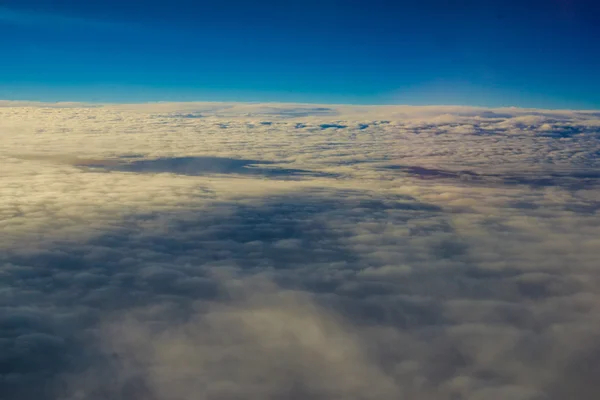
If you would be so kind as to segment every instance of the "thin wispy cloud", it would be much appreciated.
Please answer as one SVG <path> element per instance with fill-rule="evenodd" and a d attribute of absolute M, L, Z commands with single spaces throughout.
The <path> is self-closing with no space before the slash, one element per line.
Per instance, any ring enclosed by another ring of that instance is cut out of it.
<path fill-rule="evenodd" d="M 82 29 L 103 30 L 117 30 L 132 29 L 131 25 L 126 24 L 113 21 L 106 21 L 98 19 L 81 17 L 58 13 L 43 12 L 27 10 L 27 11 L 4 7 L 0 6 L 0 23 L 32 28 L 42 28 L 49 29 L 66 30 L 74 28 Z"/>

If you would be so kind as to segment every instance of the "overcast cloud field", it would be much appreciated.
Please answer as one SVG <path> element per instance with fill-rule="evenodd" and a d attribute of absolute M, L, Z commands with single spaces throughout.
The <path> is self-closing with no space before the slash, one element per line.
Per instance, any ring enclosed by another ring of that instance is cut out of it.
<path fill-rule="evenodd" d="M 2 102 L 0 109 L 0 399 L 19 400 L 597 400 L 600 369 L 600 111 L 549 111 L 517 108 L 317 106 L 297 104 L 169 103 L 122 105 L 47 104 Z"/>

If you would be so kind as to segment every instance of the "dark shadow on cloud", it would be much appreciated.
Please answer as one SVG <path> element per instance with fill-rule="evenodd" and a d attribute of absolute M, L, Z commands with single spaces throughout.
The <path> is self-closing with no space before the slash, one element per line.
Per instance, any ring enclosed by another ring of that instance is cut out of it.
<path fill-rule="evenodd" d="M 381 168 L 385 170 L 399 171 L 409 176 L 424 180 L 452 180 L 459 181 L 464 184 L 505 185 L 525 185 L 533 188 L 554 187 L 559 187 L 572 190 L 583 189 L 600 185 L 600 172 L 593 170 L 588 170 L 540 173 L 535 174 L 531 173 L 522 175 L 482 174 L 467 170 L 453 170 L 433 168 L 417 166 L 395 165 L 389 165 Z"/>
<path fill-rule="evenodd" d="M 477 362 L 464 351 L 453 345 L 444 332 L 448 321 L 442 307 L 447 300 L 498 300 L 515 303 L 524 297 L 540 299 L 575 291 L 555 276 L 522 280 L 523 271 L 508 267 L 494 270 L 482 268 L 470 259 L 474 250 L 455 231 L 440 208 L 408 196 L 389 195 L 381 198 L 365 191 L 316 189 L 291 194 L 254 199 L 248 202 L 221 202 L 203 211 L 186 210 L 165 214 L 136 214 L 125 217 L 119 229 L 109 230 L 83 243 L 62 244 L 48 250 L 32 249 L 26 252 L 0 254 L 0 263 L 7 266 L 4 277 L 12 291 L 1 299 L 7 311 L 0 314 L 0 397 L 15 400 L 63 400 L 68 389 L 61 376 L 92 369 L 94 382 L 85 400 L 157 399 L 147 383 L 146 365 L 134 366 L 137 361 L 99 347 L 97 327 L 108 315 L 144 306 L 166 318 L 167 328 L 178 326 L 218 304 L 229 304 L 231 297 L 215 274 L 235 270 L 238 278 L 266 274 L 283 289 L 309 291 L 324 309 L 332 310 L 355 325 L 399 329 L 404 335 L 419 329 L 429 333 L 438 351 L 427 354 L 420 374 L 435 385 Z M 533 318 L 521 308 L 499 307 L 494 318 L 501 324 L 532 330 Z M 373 362 L 392 367 L 403 359 L 374 338 L 369 345 Z M 298 388 L 288 390 L 285 398 L 298 398 L 310 381 L 301 373 L 292 377 Z M 419 268 L 399 269 L 390 265 L 400 261 Z M 288 365 L 290 353 L 278 356 L 278 364 Z M 422 261 L 441 262 L 442 269 Z M 490 373 L 489 381 L 503 379 Z M 311 398 L 327 400 L 321 393 Z M 149 324 L 155 323 L 157 317 L 149 316 Z M 587 378 L 581 383 L 590 386 Z"/>
<path fill-rule="evenodd" d="M 201 113 L 193 112 L 191 113 L 173 113 L 168 115 L 168 117 L 173 118 L 195 119 L 205 118 L 203 117 L 205 116 Z"/>
<path fill-rule="evenodd" d="M 417 201 L 413 198 L 405 196 L 394 196 L 388 199 L 373 199 L 359 191 L 342 191 L 336 190 L 300 195 L 296 197 L 283 196 L 271 198 L 259 205 L 235 204 L 233 213 L 226 217 L 206 215 L 193 215 L 170 218 L 168 222 L 170 235 L 143 235 L 132 241 L 129 233 L 112 233 L 95 238 L 90 244 L 105 246 L 112 249 L 136 247 L 136 250 L 153 249 L 156 253 L 153 259 L 160 262 L 192 252 L 200 252 L 212 262 L 224 262 L 228 260 L 245 270 L 265 268 L 264 260 L 268 260 L 269 268 L 291 270 L 313 264 L 323 265 L 341 261 L 349 262 L 353 258 L 348 248 L 339 242 L 351 234 L 348 221 L 360 222 L 364 220 L 383 221 L 392 218 L 391 222 L 402 224 L 413 219 L 431 215 L 439 215 L 442 211 L 441 207 Z M 136 225 L 135 219 L 146 221 L 156 219 L 157 215 L 137 215 L 131 217 L 131 224 Z M 397 214 L 390 218 L 392 212 Z"/>
<path fill-rule="evenodd" d="M 598 201 L 588 203 L 584 204 L 568 204 L 564 206 L 564 210 L 574 212 L 580 214 L 594 215 L 600 211 L 600 202 Z"/>
<path fill-rule="evenodd" d="M 319 125 L 321 129 L 321 130 L 332 129 L 343 129 L 347 128 L 347 125 L 345 125 L 334 123 L 325 123 L 327 124 L 323 124 Z"/>
<path fill-rule="evenodd" d="M 362 268 L 363 259 L 345 241 L 352 233 L 347 221 L 388 221 L 398 224 L 440 213 L 441 209 L 406 196 L 395 196 L 378 200 L 360 191 L 338 191 L 318 190 L 304 195 L 281 196 L 263 200 L 254 205 L 232 204 L 232 213 L 226 215 L 192 212 L 183 212 L 165 217 L 158 215 L 131 215 L 124 220 L 122 229 L 107 232 L 84 243 L 57 246 L 49 250 L 31 249 L 27 252 L 1 254 L 0 263 L 12 266 L 4 270 L 12 295 L 3 299 L 4 310 L 0 317 L 0 396 L 14 400 L 58 400 L 63 389 L 60 376 L 105 364 L 110 376 L 118 362 L 104 354 L 92 339 L 94 327 L 108 314 L 137 307 L 163 306 L 172 308 L 171 318 L 173 323 L 184 321 L 193 311 L 192 302 L 225 301 L 218 282 L 210 273 L 223 268 L 238 268 L 244 275 L 276 271 L 274 279 L 283 287 L 362 298 L 388 293 L 390 288 L 376 282 L 359 285 L 350 291 L 342 277 L 334 277 L 341 272 L 335 265 L 342 266 L 350 272 Z M 108 381 L 106 389 L 85 398 L 104 400 L 138 398 L 146 389 L 133 373 L 127 379 Z M 140 221 L 147 225 L 154 219 L 161 232 L 141 228 Z M 373 304 L 362 311 L 371 313 L 377 305 Z M 364 317 L 371 321 L 383 312 Z"/>
<path fill-rule="evenodd" d="M 113 171 L 143 173 L 170 173 L 184 175 L 233 174 L 270 177 L 283 179 L 287 178 L 320 177 L 338 177 L 334 174 L 299 169 L 281 168 L 277 167 L 267 168 L 260 166 L 276 164 L 274 162 L 255 160 L 227 158 L 223 157 L 202 157 L 180 157 L 136 160 L 125 162 L 117 160 L 93 160 L 73 163 L 77 167 L 98 168 L 107 171 Z"/>
<path fill-rule="evenodd" d="M 252 112 L 252 115 L 275 116 L 285 118 L 293 118 L 315 116 L 334 116 L 339 114 L 339 112 L 333 108 L 323 107 L 304 107 L 286 108 L 270 107 L 266 107 L 260 110 Z"/>
<path fill-rule="evenodd" d="M 482 118 L 492 118 L 490 119 L 499 118 L 501 119 L 506 118 L 511 118 L 515 115 L 513 115 L 506 113 L 500 113 L 492 111 L 484 111 L 478 114 L 478 116 Z"/>
<path fill-rule="evenodd" d="M 573 171 L 575 172 L 553 173 L 534 175 L 533 174 L 520 176 L 506 176 L 490 175 L 494 178 L 498 177 L 502 179 L 502 183 L 506 185 L 526 185 L 533 188 L 540 187 L 559 187 L 571 190 L 577 190 L 600 186 L 600 172 L 596 171 Z"/>
<path fill-rule="evenodd" d="M 567 126 L 555 126 L 549 131 L 542 131 L 536 134 L 536 136 L 553 138 L 560 139 L 571 138 L 579 135 L 590 134 L 597 134 L 597 129 L 584 126 L 571 125 Z"/>
<path fill-rule="evenodd" d="M 400 171 L 417 178 L 427 180 L 432 179 L 459 179 L 463 176 L 474 178 L 478 178 L 480 175 L 471 171 L 463 170 L 465 171 L 454 171 L 416 166 L 394 165 L 383 166 L 383 169 Z"/>

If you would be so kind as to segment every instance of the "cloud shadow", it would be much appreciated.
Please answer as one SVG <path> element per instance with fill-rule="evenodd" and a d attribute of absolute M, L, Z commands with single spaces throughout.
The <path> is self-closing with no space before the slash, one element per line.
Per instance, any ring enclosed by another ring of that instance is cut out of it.
<path fill-rule="evenodd" d="M 344 273 L 361 270 L 365 261 L 347 240 L 353 236 L 354 224 L 367 221 L 400 224 L 441 214 L 442 209 L 407 196 L 393 196 L 383 199 L 374 198 L 368 193 L 352 190 L 340 191 L 319 189 L 298 195 L 272 197 L 249 203 L 219 204 L 231 208 L 231 214 L 189 211 L 166 215 L 144 214 L 130 215 L 124 219 L 121 229 L 106 232 L 84 243 L 56 246 L 48 250 L 32 249 L 24 253 L 8 253 L 0 256 L 0 264 L 12 266 L 4 271 L 14 297 L 2 300 L 7 311 L 0 316 L 0 396 L 16 400 L 58 399 L 65 390 L 61 376 L 105 364 L 110 370 L 115 364 L 94 341 L 94 329 L 108 314 L 141 307 L 170 307 L 170 322 L 183 321 L 195 312 L 192 306 L 200 302 L 227 302 L 227 297 L 214 273 L 233 269 L 243 275 L 268 274 L 283 288 L 326 294 L 344 293 L 345 298 L 362 298 L 388 293 L 391 288 L 372 282 L 365 287 L 345 288 Z M 86 397 L 94 400 L 136 398 L 146 389 L 133 377 L 125 382 L 113 382 L 114 387 Z M 361 314 L 367 321 L 382 317 L 381 313 L 368 314 L 380 306 L 374 304 L 366 308 L 350 307 L 346 316 Z M 140 169 L 163 170 L 153 163 L 137 165 Z M 227 164 L 232 169 L 244 168 L 245 162 Z M 431 312 L 412 307 L 413 319 L 421 312 Z"/>
<path fill-rule="evenodd" d="M 532 188 L 559 187 L 571 190 L 583 189 L 600 185 L 600 172 L 593 170 L 588 170 L 557 172 L 542 172 L 535 174 L 512 175 L 504 174 L 482 174 L 467 170 L 454 170 L 402 165 L 389 165 L 380 168 L 385 170 L 398 171 L 421 180 L 450 180 L 459 181 L 464 184 L 503 185 L 524 185 Z"/>
<path fill-rule="evenodd" d="M 356 334 L 364 327 L 383 328 L 406 335 L 420 331 L 430 335 L 437 351 L 418 354 L 423 365 L 419 373 L 435 385 L 477 365 L 477 361 L 469 351 L 455 347 L 446 329 L 450 321 L 444 311 L 444 303 L 450 300 L 470 301 L 517 301 L 526 296 L 540 298 L 568 294 L 558 277 L 544 275 L 543 279 L 519 281 L 524 272 L 516 268 L 484 269 L 471 259 L 472 247 L 456 233 L 441 208 L 407 196 L 389 195 L 382 198 L 361 190 L 333 190 L 318 188 L 297 193 L 229 202 L 216 202 L 213 208 L 158 214 L 136 214 L 125 217 L 118 229 L 107 231 L 83 243 L 59 244 L 48 250 L 33 249 L 25 253 L 0 255 L 0 262 L 8 267 L 3 271 L 14 296 L 2 298 L 9 313 L 0 314 L 0 397 L 15 400 L 52 400 L 68 398 L 62 376 L 92 370 L 99 389 L 86 393 L 86 400 L 152 399 L 153 394 L 145 382 L 143 369 L 130 369 L 126 355 L 106 351 L 96 329 L 107 316 L 141 307 L 149 309 L 148 324 L 156 324 L 160 315 L 168 329 L 206 312 L 214 305 L 228 305 L 235 294 L 224 290 L 221 276 L 234 275 L 233 281 L 243 282 L 247 277 L 265 275 L 283 289 L 310 292 L 317 304 L 350 321 Z M 493 320 L 511 327 L 530 328 L 535 323 L 524 309 L 499 306 Z M 396 365 L 399 356 L 380 345 L 375 337 L 368 337 L 371 362 Z M 292 377 L 300 386 L 312 383 L 301 372 Z M 288 398 L 299 398 L 301 389 L 289 389 Z M 282 366 L 294 365 L 290 358 L 281 357 Z M 488 380 L 501 379 L 490 370 Z M 312 398 L 327 399 L 322 394 Z M 218 334 L 229 337 L 225 331 Z"/>
<path fill-rule="evenodd" d="M 212 157 L 199 156 L 195 157 L 180 157 L 134 160 L 130 161 L 112 160 L 93 160 L 73 163 L 78 167 L 84 167 L 112 171 L 142 173 L 169 173 L 193 176 L 215 174 L 234 174 L 278 178 L 283 179 L 287 178 L 322 177 L 337 178 L 336 174 L 298 169 L 282 168 L 276 167 L 270 168 L 261 166 L 277 164 L 275 162 L 245 159 L 240 159 L 221 157 Z"/>

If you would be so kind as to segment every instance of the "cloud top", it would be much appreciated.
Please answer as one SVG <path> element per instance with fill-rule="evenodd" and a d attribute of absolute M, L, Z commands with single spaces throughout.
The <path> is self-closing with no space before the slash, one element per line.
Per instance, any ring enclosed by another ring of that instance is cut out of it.
<path fill-rule="evenodd" d="M 596 399 L 600 323 L 599 226 L 599 114 L 594 112 L 450 107 L 374 107 L 196 103 L 176 104 L 82 106 L 10 105 L 0 108 L 2 174 L 0 189 L 0 322 L 0 397 L 20 400 L 344 399 L 480 400 L 487 399 L 560 400 L 569 397 Z"/>

